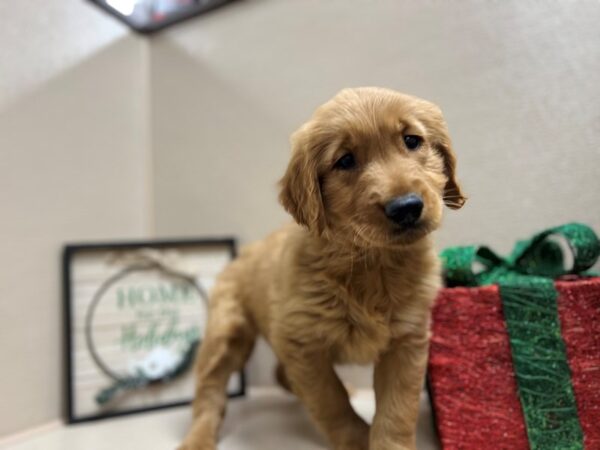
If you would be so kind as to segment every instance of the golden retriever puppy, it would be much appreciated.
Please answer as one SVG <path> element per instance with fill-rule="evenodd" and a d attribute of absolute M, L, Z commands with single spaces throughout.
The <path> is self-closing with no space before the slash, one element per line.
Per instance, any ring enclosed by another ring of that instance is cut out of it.
<path fill-rule="evenodd" d="M 430 233 L 440 225 L 444 203 L 457 210 L 466 202 L 455 176 L 456 163 L 445 123 L 439 108 L 427 101 L 382 88 L 346 89 L 317 109 L 312 118 L 292 135 L 292 158 L 280 184 L 280 202 L 297 222 L 246 248 L 221 275 L 211 295 L 207 329 L 196 364 L 197 385 L 193 424 L 181 448 L 187 450 L 215 450 L 217 434 L 226 406 L 226 386 L 230 375 L 246 363 L 258 333 L 267 339 L 280 362 L 276 377 L 301 399 L 314 422 L 335 450 L 385 450 L 414 449 L 419 397 L 423 385 L 428 353 L 430 310 L 440 284 L 440 268 Z M 334 371 L 334 363 L 375 364 L 374 383 L 377 406 L 371 427 L 353 411 L 346 390 Z"/>

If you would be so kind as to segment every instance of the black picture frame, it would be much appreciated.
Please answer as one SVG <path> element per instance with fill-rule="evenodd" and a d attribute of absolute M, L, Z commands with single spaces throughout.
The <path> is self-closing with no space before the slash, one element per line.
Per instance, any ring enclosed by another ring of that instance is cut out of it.
<path fill-rule="evenodd" d="M 88 0 L 125 24 L 135 31 L 142 34 L 149 34 L 154 33 L 175 24 L 221 7 L 236 0 L 211 0 L 197 1 L 196 4 L 181 11 L 176 13 L 170 14 L 162 20 L 155 22 L 138 23 L 111 6 L 107 0 Z"/>
<path fill-rule="evenodd" d="M 135 408 L 122 411 L 114 411 L 93 415 L 79 416 L 75 415 L 75 401 L 72 345 L 73 341 L 72 328 L 73 324 L 72 317 L 72 280 L 71 263 L 75 254 L 82 251 L 133 250 L 143 248 L 154 248 L 158 249 L 187 247 L 192 246 L 227 246 L 232 260 L 237 257 L 237 249 L 235 237 L 224 237 L 222 238 L 183 239 L 165 240 L 145 240 L 110 242 L 82 243 L 68 243 L 63 246 L 62 259 L 62 273 L 64 340 L 63 344 L 64 354 L 64 361 L 66 400 L 65 416 L 68 424 L 75 424 L 113 418 L 189 405 L 193 399 L 140 408 Z M 240 377 L 240 391 L 228 394 L 230 398 L 246 396 L 246 379 L 245 372 L 243 369 L 238 372 Z"/>

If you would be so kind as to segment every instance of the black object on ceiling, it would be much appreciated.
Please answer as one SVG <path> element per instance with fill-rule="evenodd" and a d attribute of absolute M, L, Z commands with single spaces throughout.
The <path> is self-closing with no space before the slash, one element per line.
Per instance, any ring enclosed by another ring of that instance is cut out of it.
<path fill-rule="evenodd" d="M 143 33 L 150 33 L 223 5 L 233 0 L 90 0 L 137 31 Z"/>

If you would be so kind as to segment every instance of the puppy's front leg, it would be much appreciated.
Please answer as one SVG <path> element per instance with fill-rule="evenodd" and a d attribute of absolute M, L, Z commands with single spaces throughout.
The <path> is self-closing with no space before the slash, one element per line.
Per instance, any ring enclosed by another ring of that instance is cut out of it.
<path fill-rule="evenodd" d="M 419 400 L 423 386 L 428 354 L 429 337 L 426 332 L 421 335 L 412 335 L 399 339 L 393 340 L 388 350 L 384 353 L 375 367 L 374 384 L 376 399 L 376 412 L 370 434 L 370 450 L 412 450 L 416 448 L 416 426 L 419 408 Z"/>
<path fill-rule="evenodd" d="M 280 356 L 287 377 L 290 382 L 293 391 L 303 402 L 320 431 L 325 434 L 334 450 L 368 450 L 369 426 L 356 414 L 351 405 L 345 388 L 335 372 L 332 363 L 325 354 L 304 354 L 300 351 L 292 351 L 288 348 L 285 354 Z"/>

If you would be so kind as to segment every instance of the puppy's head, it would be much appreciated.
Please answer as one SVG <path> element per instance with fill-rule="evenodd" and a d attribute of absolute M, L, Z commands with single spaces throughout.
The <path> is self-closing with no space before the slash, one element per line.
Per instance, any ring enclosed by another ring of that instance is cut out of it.
<path fill-rule="evenodd" d="M 456 161 L 443 117 L 439 108 L 430 102 L 389 90 L 377 88 L 344 89 L 331 100 L 318 108 L 311 119 L 292 135 L 292 159 L 281 182 L 280 201 L 297 222 L 314 232 L 336 240 L 348 240 L 362 247 L 391 247 L 413 243 L 438 227 L 441 220 L 443 203 L 454 210 L 463 206 L 465 200 L 455 175 Z"/>

